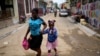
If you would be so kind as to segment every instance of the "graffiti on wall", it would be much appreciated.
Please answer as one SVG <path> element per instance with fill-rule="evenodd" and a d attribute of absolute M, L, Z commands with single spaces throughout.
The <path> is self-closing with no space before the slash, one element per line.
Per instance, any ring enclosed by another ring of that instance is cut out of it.
<path fill-rule="evenodd" d="M 87 17 L 89 17 L 89 20 L 88 20 L 91 25 L 95 27 L 100 29 L 100 1 L 95 1 L 97 2 L 88 3 L 84 5 L 82 5 L 82 14 L 86 16 Z"/>

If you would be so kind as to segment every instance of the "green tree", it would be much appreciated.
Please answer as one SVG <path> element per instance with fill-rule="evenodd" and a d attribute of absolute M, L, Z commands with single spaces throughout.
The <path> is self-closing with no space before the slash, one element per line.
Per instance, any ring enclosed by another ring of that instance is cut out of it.
<path fill-rule="evenodd" d="M 59 3 L 54 3 L 55 8 L 59 9 L 58 4 Z"/>

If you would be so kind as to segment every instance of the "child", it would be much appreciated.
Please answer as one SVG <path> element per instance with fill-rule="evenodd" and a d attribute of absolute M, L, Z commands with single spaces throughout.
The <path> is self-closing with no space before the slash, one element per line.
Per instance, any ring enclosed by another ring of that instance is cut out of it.
<path fill-rule="evenodd" d="M 55 29 L 54 26 L 55 20 L 49 20 L 48 22 L 49 28 L 44 31 L 44 34 L 48 34 L 47 49 L 48 49 L 48 56 L 51 56 L 51 49 L 54 49 L 55 53 L 55 56 L 57 56 L 57 48 L 56 50 L 57 42 L 57 36 L 58 38 L 57 33 L 56 27 Z"/>

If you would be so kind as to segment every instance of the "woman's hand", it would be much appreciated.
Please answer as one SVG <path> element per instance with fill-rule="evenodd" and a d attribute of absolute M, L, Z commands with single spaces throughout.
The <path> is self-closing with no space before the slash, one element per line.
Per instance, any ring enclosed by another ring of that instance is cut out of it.
<path fill-rule="evenodd" d="M 40 33 L 43 34 L 44 32 L 44 30 L 41 30 Z"/>
<path fill-rule="evenodd" d="M 26 35 L 24 38 L 25 39 L 27 39 Z"/>
<path fill-rule="evenodd" d="M 31 38 L 33 37 L 29 37 L 29 40 L 33 39 Z"/>

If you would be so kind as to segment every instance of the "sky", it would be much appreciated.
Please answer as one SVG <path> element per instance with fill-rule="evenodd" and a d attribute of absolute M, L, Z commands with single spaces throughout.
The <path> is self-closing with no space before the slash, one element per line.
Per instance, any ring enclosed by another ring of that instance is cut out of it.
<path fill-rule="evenodd" d="M 53 0 L 54 4 L 56 1 L 59 5 L 60 4 L 66 1 L 67 0 Z"/>

